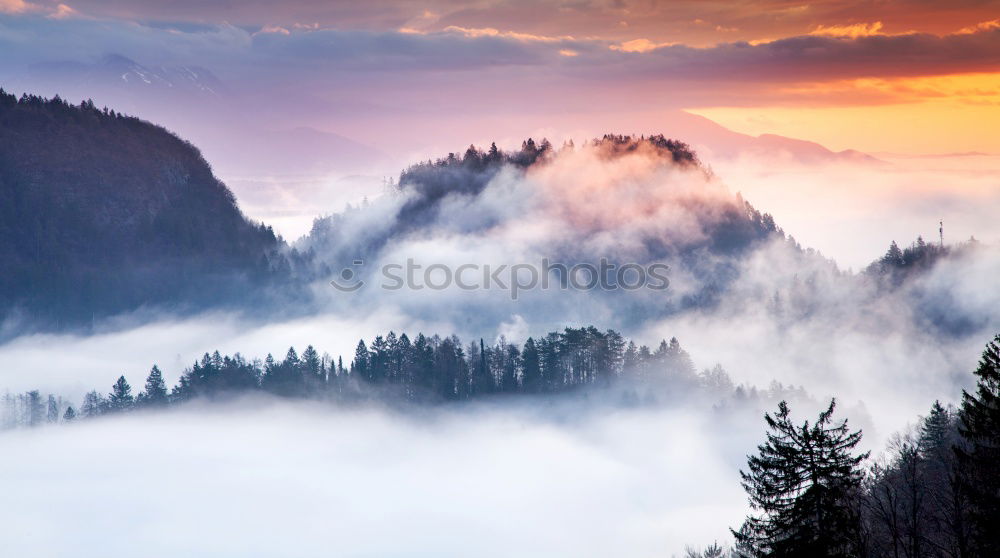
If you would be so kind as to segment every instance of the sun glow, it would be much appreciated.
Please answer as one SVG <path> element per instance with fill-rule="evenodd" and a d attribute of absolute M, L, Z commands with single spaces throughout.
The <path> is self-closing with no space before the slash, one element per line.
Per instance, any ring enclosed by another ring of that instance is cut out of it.
<path fill-rule="evenodd" d="M 894 151 L 904 153 L 947 153 L 965 151 L 1000 152 L 1000 139 L 995 132 L 1000 123 L 1000 72 L 955 75 L 898 79 L 864 79 L 795 85 L 775 88 L 787 100 L 783 105 L 744 107 L 701 107 L 688 110 L 738 131 L 754 135 L 769 133 L 808 138 L 834 149 L 859 149 L 865 151 Z"/>

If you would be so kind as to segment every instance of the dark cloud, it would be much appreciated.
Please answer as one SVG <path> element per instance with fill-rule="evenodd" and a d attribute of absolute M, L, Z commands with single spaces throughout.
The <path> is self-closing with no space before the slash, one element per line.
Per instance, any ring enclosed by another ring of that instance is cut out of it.
<path fill-rule="evenodd" d="M 430 33 L 341 30 L 307 30 L 276 28 L 253 32 L 226 24 L 182 29 L 109 20 L 77 19 L 55 20 L 40 16 L 5 16 L 0 19 L 0 38 L 6 70 L 38 61 L 93 59 L 113 51 L 144 62 L 201 64 L 221 75 L 247 69 L 302 72 L 305 80 L 320 78 L 326 74 L 309 72 L 376 71 L 404 72 L 425 71 L 474 71 L 507 66 L 546 66 L 556 75 L 596 78 L 609 72 L 616 76 L 643 80 L 782 81 L 808 81 L 862 77 L 923 76 L 975 71 L 992 71 L 1000 67 L 1000 27 L 942 36 L 930 34 L 877 35 L 852 38 L 803 35 L 759 44 L 732 42 L 704 48 L 670 44 L 642 52 L 616 51 L 617 43 L 596 39 L 555 38 L 469 29 L 453 29 Z"/>
<path fill-rule="evenodd" d="M 632 59 L 615 65 L 621 71 L 648 70 L 650 77 L 672 79 L 804 82 L 869 77 L 911 77 L 997 70 L 1000 66 L 1000 29 L 988 29 L 972 33 L 941 36 L 929 34 L 881 35 L 853 38 L 814 36 L 799 36 L 756 45 L 744 42 L 724 44 L 709 48 L 699 49 L 681 45 L 662 47 L 646 53 L 626 53 L 617 58 Z"/>
<path fill-rule="evenodd" d="M 0 16 L 0 86 L 13 90 L 87 98 L 159 122 L 213 149 L 206 131 L 252 120 L 266 128 L 319 127 L 389 151 L 427 143 L 429 137 L 465 142 L 528 136 L 543 128 L 575 130 L 587 125 L 593 134 L 602 128 L 646 133 L 660 131 L 647 115 L 691 106 L 833 105 L 899 102 L 900 92 L 885 90 L 856 93 L 842 87 L 817 93 L 816 83 L 867 77 L 909 77 L 996 71 L 1000 66 L 1000 29 L 985 27 L 977 31 L 939 36 L 932 34 L 877 35 L 852 38 L 804 35 L 762 43 L 730 42 L 708 47 L 646 44 L 646 52 L 622 52 L 619 42 L 590 38 L 536 36 L 472 28 L 430 32 L 315 29 L 288 27 L 249 28 L 226 24 L 142 24 L 128 21 L 80 17 L 55 19 L 37 13 Z M 123 55 L 149 68 L 198 67 L 217 77 L 227 92 L 226 99 L 197 103 L 124 91 L 113 73 L 108 80 L 80 80 L 79 75 L 97 75 L 79 66 L 99 64 L 109 54 Z M 785 87 L 800 82 L 811 87 Z M 449 142 L 438 150 L 454 149 Z M 75 69 L 60 74 L 58 67 Z"/>
<path fill-rule="evenodd" d="M 987 20 L 995 19 L 1000 11 L 998 0 L 957 0 L 945 3 L 928 0 L 817 0 L 797 2 L 786 0 L 759 0 L 752 2 L 732 0 L 673 0 L 669 2 L 646 0 L 560 0 L 471 2 L 463 0 L 374 0 L 362 2 L 243 0 L 237 4 L 223 0 L 183 0 L 167 3 L 144 0 L 76 0 L 70 4 L 82 14 L 145 21 L 180 21 L 202 23 L 229 22 L 238 26 L 297 25 L 388 31 L 410 26 L 429 31 L 440 31 L 448 26 L 487 27 L 544 35 L 568 35 L 618 41 L 645 38 L 659 42 L 671 41 L 702 46 L 728 41 L 786 37 L 806 33 L 820 26 L 882 21 L 888 32 L 918 31 L 943 34 Z M 54 9 L 60 0 L 40 0 L 36 2 Z"/>

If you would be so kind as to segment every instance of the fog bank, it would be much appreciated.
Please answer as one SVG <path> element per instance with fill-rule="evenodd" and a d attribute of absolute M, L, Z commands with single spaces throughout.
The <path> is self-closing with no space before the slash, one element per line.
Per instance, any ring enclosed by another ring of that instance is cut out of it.
<path fill-rule="evenodd" d="M 413 417 L 370 409 L 340 410 L 310 405 L 271 402 L 250 410 L 233 407 L 107 419 L 0 435 L 0 487 L 5 495 L 0 520 L 8 527 L 4 546 L 11 555 L 64 556 L 100 550 L 103 556 L 427 556 L 660 556 L 679 555 L 685 544 L 702 544 L 727 537 L 726 525 L 737 525 L 745 511 L 737 471 L 746 448 L 744 432 L 723 430 L 710 416 L 697 417 L 683 411 L 641 410 L 552 414 L 511 407 L 470 406 Z"/>

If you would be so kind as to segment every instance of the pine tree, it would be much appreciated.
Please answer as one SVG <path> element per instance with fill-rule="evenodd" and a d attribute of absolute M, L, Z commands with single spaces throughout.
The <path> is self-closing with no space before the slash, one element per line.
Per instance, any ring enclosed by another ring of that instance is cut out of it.
<path fill-rule="evenodd" d="M 68 406 L 63 416 L 63 422 L 71 422 L 75 420 L 76 416 L 76 412 L 72 406 Z"/>
<path fill-rule="evenodd" d="M 525 343 L 522 353 L 523 373 L 522 381 L 524 391 L 534 393 L 542 390 L 542 382 L 539 351 L 533 338 L 529 337 Z"/>
<path fill-rule="evenodd" d="M 491 164 L 495 163 L 499 163 L 502 159 L 502 155 L 494 142 L 492 142 L 488 152 L 485 157 L 484 161 Z"/>
<path fill-rule="evenodd" d="M 932 453 L 938 448 L 947 446 L 950 442 L 950 435 L 952 431 L 952 422 L 950 414 L 941 404 L 940 401 L 935 401 L 928 416 L 924 419 L 920 428 L 919 447 L 921 454 L 929 459 Z"/>
<path fill-rule="evenodd" d="M 886 254 L 882 259 L 882 263 L 892 266 L 900 266 L 904 263 L 903 254 L 895 241 L 892 241 L 890 246 Z"/>
<path fill-rule="evenodd" d="M 831 423 L 835 405 L 834 400 L 811 426 L 807 420 L 800 426 L 793 425 L 787 403 L 782 401 L 775 416 L 764 414 L 769 431 L 766 442 L 758 447 L 760 454 L 748 457 L 748 472 L 741 471 L 742 483 L 749 496 L 750 505 L 759 515 L 749 517 L 739 531 L 733 531 L 740 555 L 758 558 L 828 558 L 857 556 L 856 547 L 861 525 L 853 502 L 864 478 L 859 465 L 869 454 L 853 455 L 852 451 L 861 439 L 861 431 L 849 432 L 846 419 L 837 425 Z"/>
<path fill-rule="evenodd" d="M 122 412 L 131 410 L 134 405 L 134 398 L 131 392 L 131 387 L 125 379 L 124 376 L 120 376 L 113 386 L 113 389 L 108 398 L 108 410 L 111 412 Z"/>
<path fill-rule="evenodd" d="M 956 449 L 964 446 L 959 431 L 959 420 L 953 407 L 943 407 L 939 401 L 935 401 L 928 416 L 923 420 L 917 445 L 923 462 L 923 480 L 931 505 L 930 519 L 931 527 L 926 534 L 934 548 L 943 549 L 947 556 L 969 557 L 970 541 L 967 495 L 962 486 Z"/>
<path fill-rule="evenodd" d="M 40 393 L 36 389 L 26 393 L 26 418 L 25 423 L 29 426 L 37 426 L 42 424 L 45 414 L 45 410 Z"/>
<path fill-rule="evenodd" d="M 958 450 L 963 484 L 969 497 L 971 506 L 970 513 L 973 532 L 973 544 L 975 555 L 982 558 L 1000 556 L 1000 334 L 986 346 L 977 368 L 974 373 L 977 377 L 976 392 L 971 394 L 963 390 L 960 433 L 969 447 Z"/>
<path fill-rule="evenodd" d="M 367 378 L 369 382 L 375 384 L 379 383 L 385 378 L 387 369 L 388 353 L 388 347 L 384 337 L 379 335 L 372 342 L 370 349 L 370 355 Z"/>
<path fill-rule="evenodd" d="M 476 361 L 470 363 L 470 368 L 476 369 L 471 389 L 471 395 L 478 396 L 488 394 L 495 391 L 495 380 L 487 363 L 487 350 L 481 337 L 478 348 L 474 345 L 470 345 L 469 355 Z"/>
<path fill-rule="evenodd" d="M 99 416 L 104 413 L 107 408 L 107 402 L 101 394 L 92 390 L 85 395 L 83 403 L 81 407 L 82 416 L 85 418 L 93 418 Z"/>
<path fill-rule="evenodd" d="M 352 377 L 365 379 L 369 379 L 370 355 L 366 345 L 363 340 L 359 340 L 358 344 L 356 347 L 355 357 L 352 363 L 350 372 Z"/>
<path fill-rule="evenodd" d="M 168 401 L 166 384 L 163 379 L 162 374 L 158 367 L 154 364 L 146 380 L 144 390 L 139 396 L 137 402 L 137 406 L 153 408 L 165 406 Z"/>
<path fill-rule="evenodd" d="M 55 397 L 50 394 L 47 400 L 47 414 L 46 418 L 48 423 L 54 423 L 58 422 L 59 418 L 59 406 L 57 401 Z"/>
<path fill-rule="evenodd" d="M 319 355 L 312 345 L 309 345 L 301 355 L 301 362 L 304 373 L 310 378 L 319 381 L 323 380 L 322 376 L 323 369 Z"/>

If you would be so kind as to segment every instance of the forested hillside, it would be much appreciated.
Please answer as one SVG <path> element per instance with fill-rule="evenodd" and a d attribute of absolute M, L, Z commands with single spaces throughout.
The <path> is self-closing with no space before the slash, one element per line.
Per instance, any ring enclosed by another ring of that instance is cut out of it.
<path fill-rule="evenodd" d="M 666 167 L 702 174 L 706 179 L 710 175 L 687 144 L 659 135 L 638 137 L 625 135 L 606 134 L 581 147 L 568 143 L 557 149 L 546 138 L 537 144 L 532 138 L 525 139 L 518 151 L 499 150 L 494 142 L 486 151 L 470 144 L 463 154 L 450 153 L 445 157 L 412 165 L 401 173 L 396 187 L 406 200 L 392 215 L 389 225 L 375 230 L 357 250 L 367 255 L 375 253 L 388 242 L 439 224 L 443 202 L 449 196 L 470 202 L 481 195 L 503 169 L 511 170 L 516 179 L 521 179 L 528 170 L 549 164 L 562 155 L 585 149 L 606 161 L 633 155 L 651 158 Z M 782 233 L 770 215 L 758 211 L 736 195 L 724 202 L 712 204 L 696 197 L 682 201 L 688 205 L 682 211 L 704 219 L 704 238 L 689 243 L 670 238 L 648 238 L 650 256 L 673 256 L 690 253 L 702 248 L 721 254 L 738 253 L 760 241 Z M 317 219 L 306 245 L 321 253 L 329 252 L 343 232 L 344 216 L 340 214 Z M 466 232 L 481 231 L 498 224 L 495 220 L 486 219 L 468 226 Z M 567 194 L 577 194 L 571 190 Z"/>
<path fill-rule="evenodd" d="M 86 103 L 75 107 L 57 98 L 49 100 L 33 96 L 16 97 L 0 91 L 0 257 L 5 271 L 0 275 L 0 317 L 20 318 L 42 326 L 72 325 L 145 306 L 189 309 L 236 302 L 267 285 L 287 282 L 296 258 L 270 228 L 250 221 L 239 211 L 232 194 L 214 175 L 196 148 L 158 126 Z"/>
<path fill-rule="evenodd" d="M 687 400 L 704 393 L 708 404 L 730 398 L 735 401 L 775 401 L 781 398 L 805 399 L 804 390 L 775 383 L 762 392 L 751 386 L 737 386 L 719 365 L 699 371 L 677 339 L 663 340 L 654 349 L 632 342 L 613 330 L 601 331 L 591 326 L 565 329 L 517 345 L 502 338 L 488 345 L 482 339 L 465 343 L 456 336 L 397 334 L 391 331 L 368 342 L 361 339 L 349 360 L 320 353 L 310 344 L 300 353 L 291 347 L 282 358 L 248 359 L 240 354 L 223 356 L 218 351 L 205 355 L 184 371 L 176 385 L 168 386 L 159 368 L 154 364 L 142 387 L 134 390 L 123 374 L 106 393 L 94 389 L 78 404 L 56 396 L 33 391 L 3 397 L 4 428 L 32 426 L 144 409 L 178 406 L 190 401 L 220 402 L 255 394 L 332 402 L 337 404 L 376 401 L 389 405 L 418 404 L 442 404 L 498 397 L 591 393 L 614 404 L 633 405 Z"/>
<path fill-rule="evenodd" d="M 851 558 L 992 558 L 1000 554 L 1000 427 L 1000 334 L 987 345 L 975 370 L 976 390 L 961 392 L 961 407 L 944 406 L 936 400 L 914 426 L 894 436 L 879 456 L 858 450 L 863 433 L 850 427 L 847 419 L 834 419 L 835 400 L 813 421 L 797 422 L 787 401 L 779 402 L 776 412 L 765 414 L 766 436 L 755 454 L 749 456 L 741 477 L 752 511 L 740 528 L 732 530 L 736 543 L 728 548 L 715 542 L 704 549 L 689 549 L 688 558 L 842 557 Z"/>

